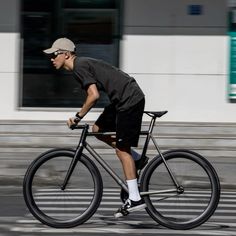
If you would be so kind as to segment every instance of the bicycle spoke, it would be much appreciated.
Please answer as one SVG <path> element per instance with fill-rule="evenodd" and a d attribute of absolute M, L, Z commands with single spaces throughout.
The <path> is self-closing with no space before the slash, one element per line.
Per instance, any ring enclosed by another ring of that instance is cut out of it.
<path fill-rule="evenodd" d="M 219 187 L 215 178 L 211 168 L 206 167 L 206 163 L 196 156 L 184 153 L 173 153 L 166 157 L 167 164 L 173 174 L 180 185 L 179 190 L 175 190 L 176 194 L 168 190 L 176 188 L 164 164 L 161 159 L 157 160 L 144 175 L 145 176 L 143 186 L 144 190 L 145 188 L 152 194 L 146 195 L 146 200 L 148 208 L 148 213 L 156 220 L 167 227 L 179 229 L 191 228 L 202 223 L 208 219 L 214 211 L 219 199 Z M 158 193 L 159 190 L 160 194 L 153 194 L 152 193 Z"/>
<path fill-rule="evenodd" d="M 24 182 L 24 194 L 25 200 L 32 214 L 43 223 L 53 227 L 73 227 L 84 222 L 91 217 L 98 207 L 101 200 L 102 192 L 102 182 L 100 174 L 93 163 L 83 156 L 74 169 L 69 181 L 65 189 L 63 191 L 61 187 L 66 175 L 74 153 L 65 151 L 55 151 L 44 156 L 40 156 L 37 161 L 33 163 L 26 175 Z"/>
<path fill-rule="evenodd" d="M 75 218 L 81 215 L 90 205 L 94 195 L 94 184 L 90 174 L 84 167 L 82 163 L 78 163 L 68 184 L 66 190 L 61 190 L 61 186 L 63 182 L 69 166 L 71 158 L 63 157 L 58 158 L 54 158 L 44 164 L 40 168 L 36 173 L 34 177 L 32 192 L 34 197 L 35 203 L 39 209 L 43 211 L 46 216 L 54 218 L 58 220 L 71 220 L 71 218 Z M 72 209 L 73 207 L 73 211 L 68 214 L 68 209 Z M 83 204 L 83 208 L 79 207 Z"/>

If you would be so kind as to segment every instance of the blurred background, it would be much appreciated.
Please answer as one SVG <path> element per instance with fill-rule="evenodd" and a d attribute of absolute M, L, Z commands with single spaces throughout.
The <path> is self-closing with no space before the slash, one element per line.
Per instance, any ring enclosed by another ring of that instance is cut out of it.
<path fill-rule="evenodd" d="M 2 55 L 0 66 L 0 120 L 64 120 L 80 107 L 84 100 L 84 94 L 79 86 L 69 74 L 64 71 L 55 71 L 47 57 L 42 53 L 43 49 L 50 47 L 53 41 L 59 37 L 68 37 L 76 43 L 78 56 L 89 56 L 102 59 L 120 68 L 135 78 L 146 94 L 146 110 L 168 109 L 170 113 L 166 116 L 165 121 L 234 122 L 236 115 L 235 103 L 236 99 L 235 58 L 236 53 L 234 32 L 236 31 L 236 1 L 231 0 L 144 0 L 42 0 L 38 1 L 30 0 L 10 0 L 0 2 L 0 51 Z M 89 120 L 95 120 L 102 108 L 108 101 L 104 94 L 87 118 Z"/>
<path fill-rule="evenodd" d="M 223 192 L 236 192 L 235 158 L 236 154 L 236 0 L 38 0 L 0 0 L 0 161 L 0 182 L 1 190 L 6 187 L 10 197 L 14 189 L 19 190 L 20 201 L 13 204 L 11 199 L 6 203 L 2 201 L 3 213 L 23 216 L 26 212 L 22 197 L 22 180 L 28 165 L 37 156 L 50 148 L 63 147 L 75 147 L 78 140 L 78 134 L 68 129 L 65 121 L 80 109 L 85 97 L 79 85 L 68 72 L 55 70 L 51 64 L 49 58 L 41 51 L 51 46 L 54 40 L 60 37 L 68 37 L 76 43 L 78 56 L 87 56 L 102 59 L 120 68 L 135 78 L 146 95 L 146 110 L 169 110 L 154 129 L 154 136 L 158 137 L 161 150 L 180 148 L 190 149 L 204 155 L 215 167 L 220 178 Z M 98 152 L 109 161 L 113 168 L 120 170 L 120 164 L 112 150 L 108 150 L 103 144 L 92 138 L 91 142 Z M 91 125 L 109 101 L 103 93 L 101 98 L 94 108 L 83 119 Z M 232 195 L 232 200 L 227 209 L 222 210 L 223 214 L 231 214 L 224 219 L 235 222 L 235 195 Z M 155 150 L 151 147 L 147 156 L 152 157 L 156 155 Z M 148 117 L 144 116 L 143 129 L 147 128 Z M 114 186 L 112 181 L 105 186 Z M 10 228 L 13 222 L 11 218 L 9 225 Z"/>

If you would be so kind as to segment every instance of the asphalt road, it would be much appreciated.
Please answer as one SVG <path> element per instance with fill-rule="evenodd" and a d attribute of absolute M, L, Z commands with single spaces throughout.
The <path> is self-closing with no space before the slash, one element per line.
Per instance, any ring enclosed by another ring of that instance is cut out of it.
<path fill-rule="evenodd" d="M 171 230 L 159 225 L 154 221 L 150 217 L 145 211 L 133 214 L 118 220 L 113 217 L 113 213 L 120 206 L 119 189 L 114 186 L 114 181 L 108 179 L 102 171 L 105 189 L 104 196 L 101 205 L 96 213 L 89 221 L 82 225 L 71 229 L 56 229 L 45 226 L 36 220 L 29 212 L 24 202 L 22 194 L 22 178 L 28 165 L 38 153 L 30 151 L 28 152 L 17 152 L 11 153 L 9 152 L 0 154 L 1 166 L 0 176 L 1 176 L 0 185 L 0 236 L 21 235 L 41 235 L 45 236 L 58 235 L 94 235 L 98 236 L 103 235 L 125 234 L 136 235 L 193 235 L 218 235 L 222 236 L 227 235 L 236 235 L 236 191 L 234 177 L 236 162 L 234 159 L 223 160 L 211 160 L 216 168 L 219 174 L 223 184 L 222 189 L 221 201 L 215 213 L 210 220 L 199 227 L 191 230 L 181 231 Z M 112 158 L 107 156 L 107 159 L 112 161 L 115 171 L 120 169 L 119 162 L 115 162 Z"/>
<path fill-rule="evenodd" d="M 45 235 L 70 235 L 76 233 L 79 235 L 108 235 L 115 234 L 146 235 L 222 235 L 236 235 L 236 193 L 231 191 L 223 192 L 220 204 L 215 213 L 208 222 L 197 228 L 185 231 L 179 231 L 167 229 L 159 225 L 150 218 L 145 211 L 138 212 L 118 220 L 113 217 L 114 212 L 120 203 L 119 197 L 113 197 L 112 201 L 105 199 L 108 197 L 118 195 L 118 189 L 105 189 L 104 198 L 97 212 L 89 221 L 82 225 L 71 229 L 56 229 L 45 226 L 36 220 L 28 211 L 23 200 L 21 188 L 15 186 L 1 187 L 0 202 L 1 215 L 0 220 L 0 235 L 8 236 L 13 235 Z"/>

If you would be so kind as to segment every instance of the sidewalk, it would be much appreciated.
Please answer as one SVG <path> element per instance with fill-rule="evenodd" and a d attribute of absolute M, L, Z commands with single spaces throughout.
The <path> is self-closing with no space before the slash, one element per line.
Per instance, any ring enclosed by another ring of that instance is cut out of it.
<path fill-rule="evenodd" d="M 66 147 L 68 148 L 75 147 L 79 137 L 78 131 L 71 131 L 65 126 L 64 122 L 38 121 L 0 121 L 0 185 L 2 186 L 11 184 L 15 185 L 22 184 L 22 180 L 26 170 L 31 161 L 36 158 L 39 154 L 52 148 L 61 147 Z M 204 156 L 213 164 L 220 178 L 221 184 L 224 189 L 231 188 L 236 189 L 236 177 L 235 173 L 236 165 L 236 123 L 181 123 L 159 122 L 154 129 L 154 134 L 162 151 L 179 148 L 185 148 L 195 151 Z M 89 142 L 108 161 L 117 171 L 121 169 L 120 164 L 112 149 L 90 136 Z M 152 144 L 151 145 L 147 155 L 151 158 L 155 156 L 156 152 Z M 140 137 L 140 147 L 143 143 L 144 137 Z M 147 130 L 147 124 L 144 123 L 143 130 Z"/>

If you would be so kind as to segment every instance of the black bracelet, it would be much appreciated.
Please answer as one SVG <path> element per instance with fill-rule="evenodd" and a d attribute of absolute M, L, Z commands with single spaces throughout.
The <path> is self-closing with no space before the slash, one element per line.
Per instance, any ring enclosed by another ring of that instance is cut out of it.
<path fill-rule="evenodd" d="M 79 118 L 81 121 L 83 117 L 78 114 L 80 113 L 76 113 L 75 117 Z"/>

